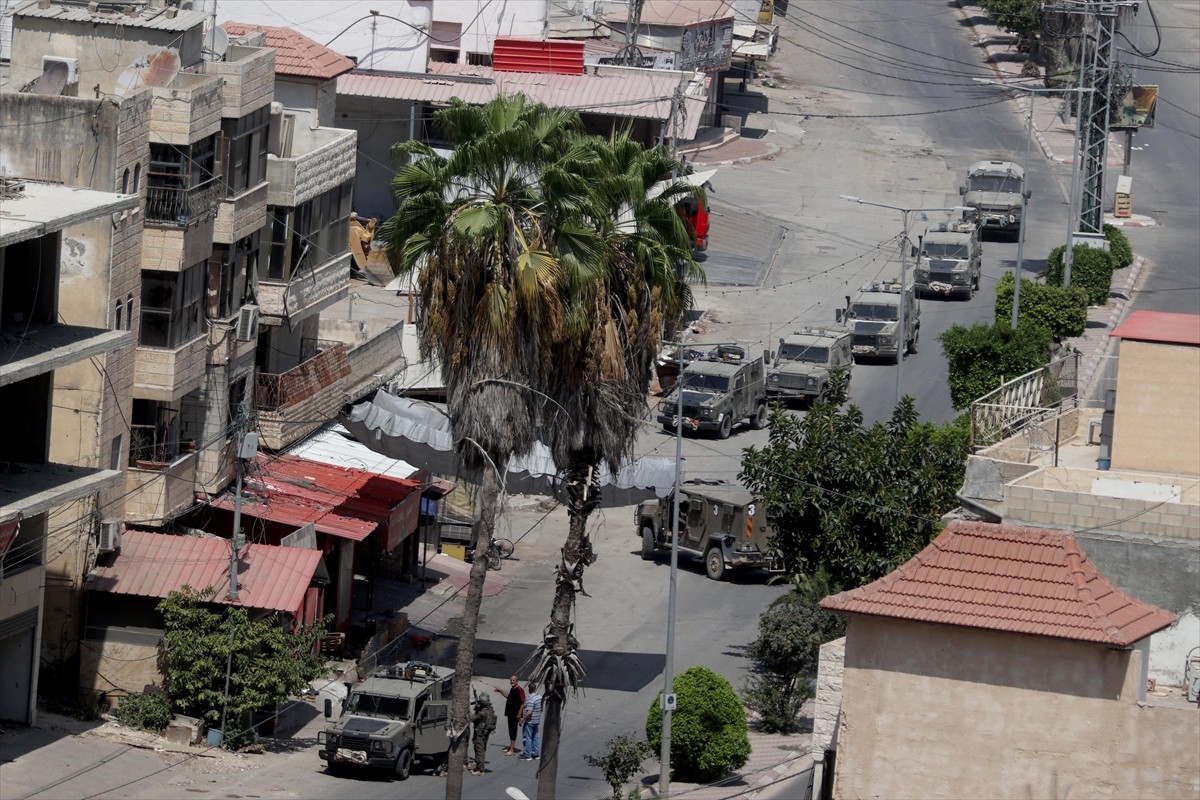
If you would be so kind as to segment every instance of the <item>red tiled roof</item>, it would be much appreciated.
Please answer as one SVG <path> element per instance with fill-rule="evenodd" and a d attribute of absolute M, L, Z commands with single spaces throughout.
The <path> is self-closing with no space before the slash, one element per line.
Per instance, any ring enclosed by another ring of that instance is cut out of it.
<path fill-rule="evenodd" d="M 890 574 L 868 585 L 825 598 L 820 605 L 829 610 L 1068 639 L 1125 647 L 1175 622 L 1172 613 L 1124 594 L 1095 569 L 1070 533 L 1033 528 L 977 522 L 954 521 L 920 553 Z"/>
<path fill-rule="evenodd" d="M 225 602 L 229 591 L 230 541 L 224 538 L 183 536 L 134 531 L 122 533 L 120 549 L 110 566 L 98 566 L 88 588 L 95 591 L 163 598 L 186 585 L 198 590 L 212 587 L 216 589 L 215 602 Z M 250 543 L 239 551 L 239 596 L 235 605 L 292 613 L 299 611 L 322 555 L 318 550 Z"/>
<path fill-rule="evenodd" d="M 279 26 L 265 26 L 227 21 L 220 25 L 230 36 L 236 37 L 260 30 L 265 33 L 265 46 L 276 49 L 275 74 L 287 76 L 315 78 L 325 80 L 334 78 L 353 69 L 356 65 L 350 59 L 290 28 Z"/>
<path fill-rule="evenodd" d="M 291 455 L 261 456 L 244 481 L 243 514 L 301 527 L 311 522 L 320 532 L 357 541 L 365 539 L 380 524 L 387 525 L 395 508 L 413 493 L 422 491 L 420 481 L 397 479 L 362 470 L 334 466 Z M 232 510 L 235 504 L 233 496 L 225 495 L 212 502 L 216 506 Z"/>
<path fill-rule="evenodd" d="M 1136 310 L 1109 335 L 1116 338 L 1185 345 L 1200 346 L 1200 315 L 1192 314 Z"/>

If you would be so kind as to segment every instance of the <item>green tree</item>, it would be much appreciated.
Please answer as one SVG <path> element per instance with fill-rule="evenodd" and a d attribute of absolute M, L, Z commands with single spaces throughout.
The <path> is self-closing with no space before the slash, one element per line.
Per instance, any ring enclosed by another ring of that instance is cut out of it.
<path fill-rule="evenodd" d="M 1086 327 L 1088 302 L 1086 292 L 1077 286 L 1066 287 L 1046 285 L 1023 279 L 1021 287 L 1019 321 L 1025 321 L 1047 328 L 1055 341 L 1061 341 L 1070 337 L 1083 335 Z M 1012 273 L 1006 272 L 999 280 L 996 293 L 995 318 L 997 324 L 1011 323 L 1011 316 L 1015 281 Z"/>
<path fill-rule="evenodd" d="M 1076 244 L 1073 249 L 1071 285 L 1080 287 L 1086 292 L 1090 305 L 1105 305 L 1110 297 L 1114 260 L 1112 255 L 1106 251 L 1083 244 Z M 1058 246 L 1049 254 L 1047 261 L 1046 284 L 1054 286 L 1062 286 L 1064 281 L 1063 246 Z"/>
<path fill-rule="evenodd" d="M 1005 30 L 1015 33 L 1027 39 L 1031 39 L 1039 33 L 1041 28 L 1041 3 L 1037 0 L 981 0 L 980 4 L 994 23 Z"/>
<path fill-rule="evenodd" d="M 1022 319 L 1014 331 L 1007 322 L 969 326 L 955 325 L 939 336 L 949 366 L 949 381 L 953 405 L 958 409 L 966 408 L 974 401 L 999 387 L 1004 381 L 1016 378 L 1040 367 L 1046 363 L 1052 336 L 1049 330 L 1031 321 Z"/>
<path fill-rule="evenodd" d="M 622 800 L 623 789 L 629 778 L 640 770 L 643 762 L 654 753 L 646 741 L 637 739 L 631 734 L 622 734 L 607 741 L 603 752 L 598 755 L 584 755 L 585 761 L 590 765 L 601 769 L 607 781 L 612 788 L 612 800 Z"/>
<path fill-rule="evenodd" d="M 673 775 L 684 781 L 705 783 L 722 778 L 745 764 L 750 754 L 750 747 L 745 710 L 729 682 L 723 677 L 704 667 L 695 666 L 675 677 L 672 687 L 677 697 L 677 706 L 672 717 L 671 745 L 670 756 Z M 660 691 L 650 706 L 646 724 L 647 741 L 656 753 L 661 750 L 662 715 Z"/>
<path fill-rule="evenodd" d="M 760 500 L 776 526 L 771 548 L 781 557 L 787 574 L 811 574 L 823 565 L 833 585 L 853 588 L 885 574 L 924 547 L 935 533 L 935 520 L 958 504 L 954 495 L 961 487 L 968 446 L 965 423 L 939 426 L 919 421 L 911 398 L 903 398 L 888 421 L 866 426 L 858 406 L 845 406 L 847 383 L 844 375 L 831 380 L 826 400 L 815 404 L 803 418 L 773 411 L 767 445 L 744 450 L 740 479 Z"/>
<path fill-rule="evenodd" d="M 157 605 L 164 618 L 164 636 L 160 645 L 159 662 L 173 707 L 214 724 L 220 722 L 227 707 L 228 712 L 224 732 L 226 742 L 236 744 L 249 736 L 248 718 L 251 713 L 271 710 L 324 673 L 324 659 L 316 653 L 317 644 L 326 631 L 322 626 L 288 626 L 278 614 L 252 618 L 245 607 L 228 605 L 212 607 L 215 589 L 196 590 L 186 586 L 180 591 L 171 593 Z M 228 668 L 229 693 L 224 692 Z"/>
<path fill-rule="evenodd" d="M 792 575 L 793 590 L 775 600 L 759 619 L 759 635 L 750 646 L 749 653 L 755 661 L 756 674 L 747 679 L 743 694 L 747 707 L 759 712 L 765 732 L 791 733 L 798 730 L 802 704 L 812 696 L 808 681 L 816 674 L 820 645 L 844 635 L 845 619 L 818 607 L 820 599 L 836 592 L 829 580 L 827 572 L 822 566 L 814 576 Z"/>
<path fill-rule="evenodd" d="M 552 202 L 563 203 L 564 197 L 582 205 L 586 222 L 603 242 L 586 267 L 593 280 L 571 282 L 567 291 L 564 331 L 553 351 L 551 380 L 542 388 L 549 400 L 541 432 L 565 478 L 569 526 L 559 563 L 549 623 L 537 652 L 536 678 L 545 688 L 539 790 L 542 800 L 554 797 L 564 704 L 577 690 L 582 671 L 572 620 L 586 567 L 591 563 L 592 546 L 588 534 L 588 520 L 599 501 L 598 470 L 602 463 L 615 470 L 630 457 L 642 424 L 646 397 L 662 330 L 672 330 L 692 299 L 684 278 L 700 277 L 691 257 L 691 236 L 673 206 L 685 188 L 679 183 L 650 198 L 650 190 L 660 178 L 682 168 L 662 147 L 647 150 L 623 133 L 606 140 L 591 136 L 583 142 L 593 157 L 585 169 L 589 194 L 582 196 L 567 189 L 552 194 Z M 582 263 L 582 249 L 571 250 Z"/>

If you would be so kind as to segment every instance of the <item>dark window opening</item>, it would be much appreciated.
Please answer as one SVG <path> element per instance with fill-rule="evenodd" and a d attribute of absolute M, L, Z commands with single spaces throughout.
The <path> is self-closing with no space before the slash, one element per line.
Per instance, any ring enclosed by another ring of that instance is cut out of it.
<path fill-rule="evenodd" d="M 203 307 L 206 279 L 205 266 L 202 262 L 179 273 L 148 271 L 142 272 L 142 302 L 139 344 L 145 347 L 173 349 L 195 338 L 203 332 Z"/>

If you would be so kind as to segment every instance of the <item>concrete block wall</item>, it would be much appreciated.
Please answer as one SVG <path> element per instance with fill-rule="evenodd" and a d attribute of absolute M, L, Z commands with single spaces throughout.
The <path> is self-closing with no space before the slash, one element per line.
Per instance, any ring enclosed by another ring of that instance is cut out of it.
<path fill-rule="evenodd" d="M 813 716 L 813 738 L 812 749 L 814 753 L 830 749 L 835 740 L 841 707 L 846 638 L 842 637 L 836 640 L 821 645 L 819 651 L 817 682 Z"/>
<path fill-rule="evenodd" d="M 171 87 L 156 87 L 152 89 L 153 99 L 151 110 L 151 142 L 186 146 L 219 132 L 222 113 L 222 80 L 218 77 L 180 73 L 174 80 Z"/>
<path fill-rule="evenodd" d="M 157 669 L 157 645 L 128 643 L 111 640 L 86 640 L 81 650 L 80 681 L 81 689 L 98 696 L 102 693 L 115 698 L 130 694 L 140 694 L 151 688 L 161 687 L 162 678 Z"/>
<path fill-rule="evenodd" d="M 345 294 L 349 289 L 351 254 L 347 251 L 319 265 L 311 273 L 295 276 L 289 284 L 283 284 L 260 281 L 258 295 L 262 315 L 277 318 L 265 322 L 278 324 L 284 319 L 296 319 L 306 316 L 305 312 L 326 305 Z"/>
<path fill-rule="evenodd" d="M 1102 529 L 1107 531 L 1149 536 L 1165 537 L 1178 540 L 1200 542 L 1200 508 L 1193 504 L 1154 502 L 1096 495 L 1074 491 L 1016 484 L 1009 487 L 1005 495 L 1004 523 L 1062 529 Z"/>
<path fill-rule="evenodd" d="M 193 504 L 197 456 L 189 454 L 176 459 L 168 468 L 161 470 L 145 470 L 137 468 L 129 468 L 126 474 L 125 487 L 128 497 L 125 506 L 125 520 L 147 525 L 161 525 Z"/>
<path fill-rule="evenodd" d="M 173 350 L 143 347 L 139 346 L 136 351 L 134 394 L 140 398 L 172 402 L 177 402 L 186 394 L 199 388 L 204 381 L 208 343 L 206 335 L 201 335 Z"/>
<path fill-rule="evenodd" d="M 202 69 L 204 74 L 218 76 L 223 79 L 221 116 L 228 119 L 239 119 L 271 102 L 274 96 L 276 54 L 274 48 L 258 48 L 241 45 L 231 45 L 228 50 L 224 61 L 203 62 Z"/>
<path fill-rule="evenodd" d="M 249 189 L 230 199 L 223 199 L 219 204 L 212 235 L 212 240 L 218 243 L 232 245 L 238 240 L 264 227 L 267 221 L 267 207 L 268 185 L 265 181 L 257 186 Z"/>
<path fill-rule="evenodd" d="M 141 269 L 145 270 L 177 272 L 211 258 L 214 238 L 215 213 L 186 228 L 154 224 L 146 226 L 143 235 Z"/>

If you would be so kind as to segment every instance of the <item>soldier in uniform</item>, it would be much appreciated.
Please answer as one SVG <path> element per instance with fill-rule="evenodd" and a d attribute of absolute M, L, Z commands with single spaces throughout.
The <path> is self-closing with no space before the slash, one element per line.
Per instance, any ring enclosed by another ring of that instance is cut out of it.
<path fill-rule="evenodd" d="M 485 767 L 487 742 L 496 725 L 497 720 L 490 697 L 486 695 L 476 695 L 471 719 L 473 731 L 474 753 L 475 757 L 472 771 L 473 775 L 479 776 L 484 774 Z"/>

